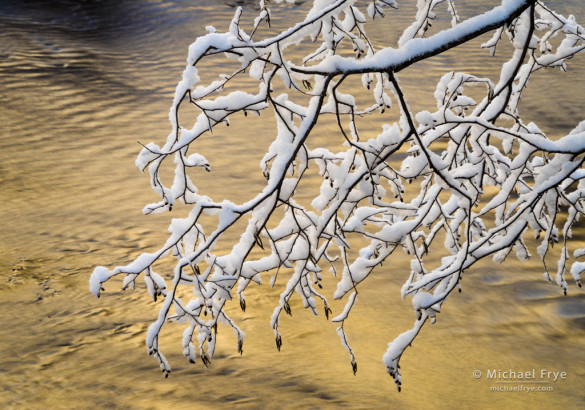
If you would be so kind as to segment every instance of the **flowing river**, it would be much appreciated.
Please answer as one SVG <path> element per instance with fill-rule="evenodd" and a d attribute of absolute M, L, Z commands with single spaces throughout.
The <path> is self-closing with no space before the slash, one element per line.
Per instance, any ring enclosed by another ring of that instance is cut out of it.
<path fill-rule="evenodd" d="M 221 326 L 217 350 L 210 368 L 191 364 L 182 356 L 181 339 L 183 325 L 169 324 L 160 343 L 174 369 L 168 380 L 162 377 L 155 360 L 147 356 L 144 341 L 148 325 L 155 319 L 161 302 L 151 302 L 142 284 L 134 291 L 120 291 L 120 281 L 106 284 L 106 292 L 99 300 L 88 291 L 88 279 L 95 266 L 126 265 L 142 252 L 153 252 L 164 243 L 171 214 L 142 215 L 143 206 L 157 200 L 146 176 L 133 165 L 140 148 L 136 141 L 161 143 L 169 132 L 168 109 L 184 66 L 188 45 L 210 25 L 225 31 L 238 4 L 244 7 L 243 19 L 251 22 L 257 14 L 254 1 L 168 0 L 0 1 L 0 343 L 0 407 L 17 409 L 80 408 L 340 408 L 585 408 L 585 292 L 570 281 L 569 295 L 544 280 L 537 255 L 525 263 L 511 258 L 501 265 L 485 262 L 466 272 L 462 294 L 454 294 L 445 304 L 436 324 L 427 326 L 401 361 L 404 384 L 400 394 L 380 361 L 388 342 L 413 325 L 414 317 L 409 300 L 400 300 L 400 287 L 408 275 L 408 260 L 394 257 L 362 285 L 357 304 L 344 328 L 357 355 L 358 371 L 354 377 L 348 356 L 335 332 L 336 324 L 312 315 L 293 297 L 293 317 L 281 320 L 282 352 L 276 350 L 269 318 L 285 283 L 284 278 L 271 290 L 268 275 L 264 285 L 250 287 L 246 312 L 240 312 L 236 302 L 227 308 L 247 336 L 241 357 L 230 329 Z M 235 132 L 218 133 L 201 142 L 201 151 L 210 161 L 213 171 L 196 182 L 203 194 L 240 202 L 251 198 L 264 182 L 258 163 L 271 140 L 272 122 L 240 122 Z M 569 62 L 568 72 L 536 73 L 522 102 L 522 113 L 555 138 L 564 135 L 585 118 L 585 54 Z M 457 69 L 497 80 L 498 56 L 493 59 L 475 43 L 426 61 L 399 75 L 414 110 L 434 109 L 433 87 L 443 73 Z M 397 36 L 415 15 L 414 0 L 400 0 L 400 10 L 390 12 L 370 35 L 379 44 Z M 503 383 L 510 371 L 531 374 L 552 392 L 490 391 L 494 387 L 522 385 Z M 301 19 L 310 2 L 274 6 L 274 32 Z M 488 9 L 499 2 L 472 0 L 456 2 L 464 18 Z M 559 11 L 585 24 L 585 12 L 579 0 L 558 2 Z M 585 229 L 577 227 L 572 250 L 583 245 Z M 340 137 L 325 128 L 321 139 Z M 329 296 L 335 288 L 335 280 L 328 280 Z M 334 315 L 344 307 L 342 303 L 334 305 Z"/>

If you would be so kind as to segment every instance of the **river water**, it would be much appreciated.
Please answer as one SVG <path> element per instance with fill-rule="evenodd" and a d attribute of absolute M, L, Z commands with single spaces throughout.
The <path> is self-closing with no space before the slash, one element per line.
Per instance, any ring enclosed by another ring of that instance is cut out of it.
<path fill-rule="evenodd" d="M 254 1 L 63 0 L 59 1 L 0 1 L 0 319 L 0 406 L 4 408 L 317 408 L 334 407 L 383 408 L 584 408 L 583 379 L 585 375 L 585 293 L 572 283 L 566 298 L 558 288 L 544 282 L 537 257 L 525 264 L 510 259 L 502 265 L 482 264 L 467 272 L 462 293 L 451 297 L 435 325 L 428 325 L 402 359 L 404 390 L 399 394 L 380 361 L 387 343 L 413 323 L 410 301 L 400 301 L 399 290 L 407 275 L 408 260 L 395 260 L 364 284 L 346 330 L 357 355 L 358 371 L 355 377 L 333 325 L 322 317 L 314 317 L 293 303 L 293 317 L 282 320 L 283 349 L 277 353 L 268 319 L 283 284 L 251 288 L 245 314 L 236 306 L 227 307 L 247 335 L 243 356 L 238 355 L 231 332 L 225 328 L 210 368 L 187 363 L 180 347 L 181 326 L 169 325 L 161 342 L 174 369 L 170 378 L 164 379 L 143 345 L 147 327 L 156 317 L 158 305 L 148 299 L 143 287 L 121 293 L 118 283 L 110 284 L 100 300 L 88 292 L 88 277 L 96 265 L 126 264 L 144 251 L 154 251 L 165 241 L 169 214 L 142 216 L 143 205 L 157 200 L 146 177 L 135 168 L 134 159 L 140 148 L 136 141 L 161 143 L 169 131 L 168 108 L 184 65 L 187 47 L 210 24 L 226 30 L 237 2 L 245 7 L 244 18 L 254 18 Z M 263 182 L 257 163 L 269 142 L 270 122 L 257 122 L 203 143 L 201 150 L 211 160 L 213 175 L 200 181 L 201 191 L 216 198 L 223 196 L 239 202 L 251 197 Z M 570 62 L 568 73 L 543 73 L 533 79 L 523 102 L 523 112 L 553 136 L 562 136 L 585 117 L 585 55 Z M 499 59 L 490 60 L 476 43 L 411 68 L 400 75 L 412 108 L 424 109 L 437 80 L 446 71 L 463 70 L 480 75 L 494 75 Z M 490 392 L 490 387 L 503 385 L 487 379 L 487 370 L 534 372 L 565 372 L 567 377 L 550 384 L 552 392 Z M 403 7 L 371 34 L 379 43 L 397 35 L 414 14 L 413 1 L 401 1 Z M 282 17 L 274 16 L 275 31 L 300 18 L 308 3 L 281 6 Z M 491 8 L 493 1 L 459 1 L 462 16 Z M 583 24 L 585 16 L 579 0 L 563 1 L 558 11 L 575 14 Z M 484 372 L 479 380 L 472 375 L 475 370 Z M 334 304 L 334 314 L 343 306 Z"/>

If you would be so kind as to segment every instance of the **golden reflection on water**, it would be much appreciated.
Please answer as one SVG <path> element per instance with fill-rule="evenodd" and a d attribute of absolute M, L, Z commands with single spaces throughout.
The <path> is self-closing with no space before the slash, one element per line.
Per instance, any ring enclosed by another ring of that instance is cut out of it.
<path fill-rule="evenodd" d="M 168 215 L 142 216 L 141 207 L 156 200 L 146 177 L 135 169 L 136 140 L 160 142 L 168 132 L 167 110 L 182 69 L 188 44 L 209 22 L 224 29 L 232 16 L 232 9 L 203 2 L 191 4 L 143 2 L 63 3 L 71 13 L 31 2 L 26 10 L 17 2 L 8 2 L 0 15 L 0 183 L 3 208 L 0 229 L 0 349 L 2 353 L 0 403 L 3 408 L 190 408 L 419 407 L 430 408 L 573 408 L 585 406 L 582 386 L 585 333 L 585 294 L 573 285 L 567 298 L 541 278 L 542 269 L 536 258 L 524 264 L 511 260 L 500 266 L 487 261 L 469 271 L 463 282 L 463 293 L 451 297 L 435 325 L 427 326 L 403 359 L 404 390 L 398 395 L 380 360 L 388 342 L 411 325 L 414 319 L 409 300 L 400 301 L 400 288 L 408 273 L 408 259 L 394 258 L 361 286 L 358 303 L 345 327 L 358 359 L 358 374 L 353 376 L 349 360 L 332 323 L 310 314 L 293 298 L 293 317 L 282 319 L 283 349 L 277 353 L 268 320 L 286 279 L 282 278 L 272 290 L 267 284 L 249 289 L 245 314 L 235 304 L 227 309 L 247 334 L 243 356 L 239 357 L 231 330 L 221 328 L 216 355 L 210 368 L 187 364 L 180 346 L 182 325 L 168 324 L 161 343 L 174 369 L 169 379 L 163 379 L 143 344 L 147 325 L 155 319 L 159 306 L 147 298 L 144 287 L 122 293 L 119 280 L 106 284 L 107 291 L 99 300 L 88 292 L 87 281 L 94 266 L 125 264 L 144 251 L 154 251 L 165 241 Z M 198 179 L 199 192 L 240 202 L 253 196 L 264 184 L 258 163 L 271 139 L 272 122 L 266 114 L 258 121 L 240 119 L 228 130 L 201 141 L 199 148 L 211 162 L 213 172 Z M 583 117 L 585 57 L 569 63 L 571 79 L 558 73 L 543 73 L 532 81 L 524 105 L 528 117 L 557 137 L 569 131 Z M 437 80 L 446 70 L 459 69 L 492 76 L 496 67 L 476 45 L 474 49 L 444 54 L 400 75 L 412 108 L 422 110 Z M 538 393 L 489 392 L 495 382 L 473 378 L 473 370 L 546 370 L 567 371 L 568 379 L 554 384 L 554 392 Z M 337 130 L 324 120 L 315 131 L 312 144 L 336 144 Z M 400 30 L 398 26 L 381 26 L 372 39 L 380 42 Z M 324 289 L 335 289 L 335 278 L 325 278 Z M 546 105 L 537 91 L 548 85 Z M 299 16 L 297 9 L 287 6 L 290 19 Z M 575 13 L 578 2 L 567 2 L 566 9 Z M 405 4 L 404 17 L 412 16 L 412 4 Z M 331 305 L 335 313 L 342 309 L 344 301 Z M 237 233 L 220 246 L 227 250 Z M 472 11 L 477 3 L 465 2 Z"/>

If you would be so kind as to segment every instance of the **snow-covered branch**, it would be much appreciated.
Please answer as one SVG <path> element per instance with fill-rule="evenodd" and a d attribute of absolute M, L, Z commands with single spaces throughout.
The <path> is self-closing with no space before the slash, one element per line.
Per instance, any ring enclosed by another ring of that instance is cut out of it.
<path fill-rule="evenodd" d="M 275 36 L 255 41 L 272 14 L 267 2 L 260 0 L 260 12 L 249 35 L 242 26 L 242 9 L 237 10 L 227 32 L 221 33 L 212 28 L 189 47 L 186 67 L 176 89 L 169 115 L 171 130 L 164 145 L 145 144 L 135 163 L 142 171 L 148 169 L 152 187 L 161 200 L 144 208 L 145 214 L 169 211 L 175 206 L 191 206 L 188 217 L 172 219 L 166 244 L 153 253 L 144 253 L 126 266 L 96 268 L 90 278 L 90 290 L 99 297 L 108 278 L 124 274 L 123 288 L 132 287 L 141 274 L 152 299 L 163 298 L 158 317 L 147 330 L 147 349 L 157 360 L 166 376 L 171 369 L 159 346 L 159 334 L 169 320 L 188 323 L 183 336 L 184 355 L 193 363 L 199 357 L 206 366 L 214 355 L 218 323 L 232 327 L 241 354 L 245 335 L 224 308 L 237 295 L 241 309 L 246 310 L 246 290 L 250 283 L 261 283 L 263 274 L 288 280 L 270 319 L 279 351 L 283 343 L 279 327 L 282 312 L 291 314 L 291 298 L 298 296 L 316 316 L 322 308 L 327 318 L 333 313 L 321 283 L 324 267 L 340 275 L 332 298 L 346 298 L 345 307 L 331 319 L 339 324 L 338 333 L 349 354 L 354 373 L 357 359 L 343 327 L 357 301 L 361 285 L 400 249 L 411 256 L 411 270 L 402 289 L 402 298 L 411 298 L 416 318 L 414 326 L 390 343 L 382 361 L 400 389 L 400 358 L 426 323 L 433 323 L 449 295 L 461 286 L 461 278 L 476 262 L 490 257 L 502 263 L 513 250 L 521 260 L 530 257 L 527 235 L 531 230 L 541 241 L 536 251 L 543 262 L 547 278 L 568 292 L 567 271 L 580 287 L 580 273 L 585 270 L 584 262 L 570 264 L 569 239 L 585 208 L 585 121 L 562 138 L 550 138 L 535 123 L 525 123 L 520 116 L 520 99 L 530 77 L 542 69 L 565 68 L 566 61 L 585 49 L 585 30 L 571 17 L 565 18 L 536 0 L 503 0 L 501 6 L 463 21 L 453 0 L 418 0 L 416 18 L 398 41 L 398 49 L 387 45 L 377 50 L 366 34 L 368 19 L 392 18 L 393 0 L 314 0 L 304 20 Z M 262 114 L 272 113 L 276 123 L 273 140 L 259 166 L 267 182 L 252 199 L 239 204 L 202 195 L 191 178 L 196 167 L 212 172 L 212 164 L 199 151 L 199 140 L 228 124 L 235 115 Z M 469 73 L 445 72 L 433 94 L 435 111 L 412 112 L 408 93 L 400 86 L 400 70 L 492 31 L 495 35 L 482 46 L 492 53 L 501 41 L 510 59 L 502 65 L 499 78 L 483 78 Z M 333 118 L 338 127 L 339 153 L 312 144 L 315 127 L 320 118 Z M 204 84 L 199 73 L 206 60 L 222 58 L 237 64 L 231 72 L 217 72 L 219 78 Z M 321 180 L 320 190 L 308 205 L 295 194 L 316 171 Z M 370 105 L 358 105 L 356 96 L 344 92 L 344 85 L 356 76 L 361 77 L 364 95 L 371 97 Z M 550 247 L 562 240 L 564 246 L 554 274 L 550 274 L 546 262 Z M 451 15 L 450 27 L 440 31 L 432 28 L 439 7 L 445 7 Z M 170 254 L 176 259 L 173 271 L 157 275 L 153 265 Z M 230 251 L 215 251 L 227 232 L 237 230 L 238 239 Z M 360 129 L 360 117 L 380 122 L 378 135 Z M 429 254 L 441 256 L 440 265 L 428 270 L 424 265 Z M 182 113 L 189 108 L 195 113 L 195 123 L 187 125 Z M 161 176 L 168 167 L 175 170 L 170 186 Z M 469 91 L 471 86 L 484 91 L 477 103 Z M 186 302 L 180 298 L 183 286 L 194 296 Z M 585 255 L 582 249 L 574 251 L 574 259 Z M 253 87 L 238 88 L 245 81 Z"/>

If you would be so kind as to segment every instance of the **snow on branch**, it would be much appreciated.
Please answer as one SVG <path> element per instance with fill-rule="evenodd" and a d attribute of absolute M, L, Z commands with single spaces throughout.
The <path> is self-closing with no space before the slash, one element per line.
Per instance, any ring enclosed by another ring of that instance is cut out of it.
<path fill-rule="evenodd" d="M 535 249 L 545 268 L 545 277 L 568 292 L 567 272 L 578 285 L 585 263 L 577 261 L 569 267 L 571 231 L 585 211 L 585 121 L 562 138 L 549 138 L 536 124 L 523 122 L 519 111 L 520 98 L 533 72 L 566 66 L 566 61 L 585 49 L 585 32 L 572 16 L 565 18 L 536 0 L 506 0 L 489 12 L 461 21 L 454 0 L 418 0 L 416 17 L 398 41 L 398 48 L 387 47 L 376 50 L 366 33 L 369 19 L 392 18 L 393 0 L 314 0 L 304 20 L 275 36 L 255 41 L 272 14 L 267 1 L 260 1 L 260 12 L 248 34 L 241 24 L 243 13 L 238 7 L 226 33 L 211 28 L 189 47 L 186 67 L 177 86 L 169 115 L 171 130 L 162 148 L 153 142 L 143 146 L 135 165 L 149 172 L 151 185 L 161 201 L 145 206 L 144 214 L 170 211 L 177 204 L 192 208 L 186 217 L 171 220 L 167 242 L 156 252 L 139 255 L 132 263 L 112 269 L 97 266 L 90 278 L 90 290 L 99 298 L 107 279 L 124 274 L 123 287 L 132 287 L 141 274 L 154 301 L 162 297 L 158 318 L 149 326 L 146 345 L 166 376 L 172 371 L 159 346 L 159 335 L 168 320 L 188 323 L 183 336 L 184 355 L 207 366 L 214 355 L 218 322 L 233 328 L 239 353 L 243 351 L 245 334 L 223 308 L 237 295 L 241 309 L 246 310 L 246 290 L 250 283 L 261 283 L 263 275 L 272 274 L 271 285 L 284 276 L 287 281 L 270 320 L 278 350 L 283 345 L 279 327 L 282 312 L 291 314 L 291 298 L 296 297 L 316 316 L 322 309 L 327 319 L 333 313 L 321 284 L 325 267 L 339 275 L 333 299 L 347 298 L 344 308 L 332 318 L 356 373 L 356 357 L 343 326 L 357 302 L 360 286 L 400 249 L 411 257 L 411 270 L 402 288 L 402 298 L 411 298 L 416 319 L 413 328 L 395 337 L 382 360 L 400 390 L 400 358 L 427 322 L 434 323 L 443 303 L 456 288 L 460 290 L 462 276 L 478 261 L 489 258 L 502 263 L 513 251 L 520 260 L 530 257 L 527 239 L 530 230 L 541 244 Z M 212 173 L 212 165 L 201 152 L 199 142 L 236 116 L 272 113 L 276 122 L 273 140 L 259 166 L 266 184 L 251 200 L 239 204 L 202 195 L 191 178 L 198 167 Z M 508 61 L 501 66 L 499 78 L 482 78 L 469 73 L 445 72 L 431 98 L 437 110 L 413 112 L 397 75 L 403 69 L 491 31 L 495 34 L 482 46 L 492 53 L 500 42 L 507 42 Z M 338 128 L 339 153 L 313 145 L 314 129 L 320 117 L 333 117 Z M 295 195 L 311 172 L 321 178 L 320 191 L 308 204 Z M 202 83 L 204 62 L 222 57 L 237 64 L 226 74 L 222 65 L 212 65 L 219 79 Z M 358 105 L 356 96 L 342 92 L 344 84 L 357 75 L 363 83 L 363 95 L 371 98 L 369 107 Z M 440 32 L 432 28 L 436 8 L 445 7 L 451 15 L 450 27 Z M 546 262 L 550 248 L 559 241 L 564 242 L 556 271 L 551 273 Z M 176 259 L 173 271 L 157 275 L 153 266 L 168 255 Z M 359 117 L 381 121 L 377 136 L 360 129 Z M 236 230 L 238 240 L 228 252 L 215 250 L 227 233 Z M 429 271 L 424 264 L 429 254 L 441 255 L 440 264 Z M 195 123 L 187 125 L 182 113 L 189 108 L 194 112 Z M 162 173 L 174 169 L 172 184 L 163 183 Z M 183 287 L 193 296 L 188 300 L 181 299 Z M 583 249 L 576 249 L 572 258 L 585 256 Z M 244 79 L 255 86 L 239 89 Z M 477 102 L 477 89 L 484 90 Z"/>

